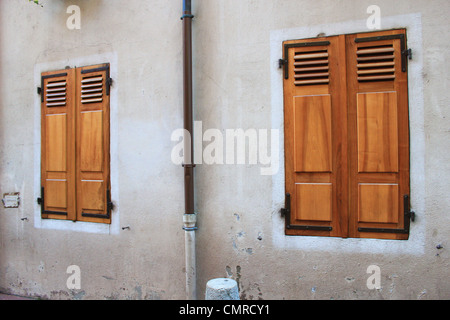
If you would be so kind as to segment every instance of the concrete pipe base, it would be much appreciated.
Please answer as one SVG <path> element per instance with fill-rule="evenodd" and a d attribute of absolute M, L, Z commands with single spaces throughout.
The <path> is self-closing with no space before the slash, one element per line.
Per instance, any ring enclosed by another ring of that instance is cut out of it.
<path fill-rule="evenodd" d="M 226 278 L 219 278 L 215 279 L 209 280 L 206 286 L 206 290 L 205 299 L 208 300 L 240 300 L 239 295 L 237 282 L 235 280 Z"/>

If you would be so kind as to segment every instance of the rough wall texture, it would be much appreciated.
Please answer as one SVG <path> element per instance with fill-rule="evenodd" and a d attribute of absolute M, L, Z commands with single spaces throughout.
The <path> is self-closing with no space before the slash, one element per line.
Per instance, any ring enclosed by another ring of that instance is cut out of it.
<path fill-rule="evenodd" d="M 182 126 L 181 1 L 93 1 L 81 0 L 76 3 L 81 9 L 81 30 L 69 30 L 66 26 L 68 1 L 46 0 L 43 8 L 23 0 L 0 2 L 0 193 L 20 192 L 21 203 L 18 209 L 0 209 L 0 291 L 54 299 L 183 299 L 185 295 L 183 213 L 183 169 L 171 162 L 172 131 Z M 381 8 L 381 28 L 385 18 L 412 15 L 419 18 L 420 33 L 411 66 L 419 64 L 413 83 L 423 85 L 409 89 L 422 106 L 421 115 L 412 128 L 413 142 L 418 144 L 411 156 L 412 176 L 412 200 L 418 215 L 411 240 L 402 243 L 377 240 L 286 238 L 280 228 L 279 209 L 284 205 L 279 183 L 283 170 L 272 176 L 262 176 L 258 165 L 199 165 L 196 169 L 196 200 L 198 212 L 197 250 L 198 292 L 201 299 L 208 279 L 229 276 L 237 281 L 242 299 L 449 299 L 450 295 L 448 246 L 450 230 L 448 185 L 450 169 L 449 84 L 449 5 L 448 1 L 379 1 L 375 4 Z M 194 1 L 194 77 L 195 119 L 202 121 L 203 129 L 273 129 L 279 91 L 275 90 L 277 57 L 273 53 L 272 40 L 291 30 L 328 30 L 336 24 L 347 30 L 361 31 L 368 16 L 366 9 L 373 1 L 223 0 L 200 0 Z M 105 62 L 112 62 L 112 148 L 113 200 L 116 204 L 112 227 L 94 227 L 77 223 L 53 224 L 40 221 L 36 198 L 39 194 L 39 97 L 36 93 L 40 71 Z M 81 290 L 67 289 L 67 269 L 69 265 L 79 265 L 81 272 Z M 373 290 L 367 288 L 367 267 L 376 264 L 381 270 L 381 288 Z"/>

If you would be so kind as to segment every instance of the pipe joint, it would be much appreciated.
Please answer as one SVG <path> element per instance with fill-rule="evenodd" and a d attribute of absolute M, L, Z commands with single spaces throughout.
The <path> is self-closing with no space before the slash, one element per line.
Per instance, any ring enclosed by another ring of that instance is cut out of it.
<path fill-rule="evenodd" d="M 197 214 L 195 213 L 193 214 L 184 214 L 183 217 L 183 224 L 184 222 L 183 230 L 188 231 L 194 231 L 198 229 L 196 226 L 197 218 Z"/>
<path fill-rule="evenodd" d="M 198 227 L 183 227 L 182 229 L 187 232 L 191 231 L 195 231 L 198 230 Z"/>
<path fill-rule="evenodd" d="M 194 17 L 194 15 L 190 14 L 183 14 L 183 16 L 179 19 L 183 20 L 185 18 L 189 18 L 193 19 Z"/>

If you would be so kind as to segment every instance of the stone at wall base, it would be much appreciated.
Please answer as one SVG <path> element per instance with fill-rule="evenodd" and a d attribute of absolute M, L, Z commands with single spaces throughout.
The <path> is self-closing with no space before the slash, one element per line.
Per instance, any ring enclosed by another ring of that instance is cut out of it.
<path fill-rule="evenodd" d="M 240 300 L 239 295 L 237 283 L 235 280 L 226 278 L 218 278 L 210 280 L 207 284 L 206 289 L 205 300 Z"/>

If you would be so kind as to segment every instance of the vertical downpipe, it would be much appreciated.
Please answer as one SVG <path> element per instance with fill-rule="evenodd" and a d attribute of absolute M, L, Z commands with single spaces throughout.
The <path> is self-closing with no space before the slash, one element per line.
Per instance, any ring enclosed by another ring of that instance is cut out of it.
<path fill-rule="evenodd" d="M 183 228 L 185 231 L 185 248 L 186 270 L 186 298 L 189 300 L 197 300 L 196 279 L 196 250 L 195 231 L 197 230 L 196 223 L 196 215 L 194 205 L 194 180 L 193 145 L 194 138 L 193 133 L 193 107 L 192 62 L 192 23 L 191 0 L 183 0 L 183 15 L 181 19 L 183 20 L 183 108 L 184 126 L 185 132 L 189 133 L 190 137 L 185 137 L 184 160 L 184 181 L 185 203 L 185 213 L 183 217 Z"/>

